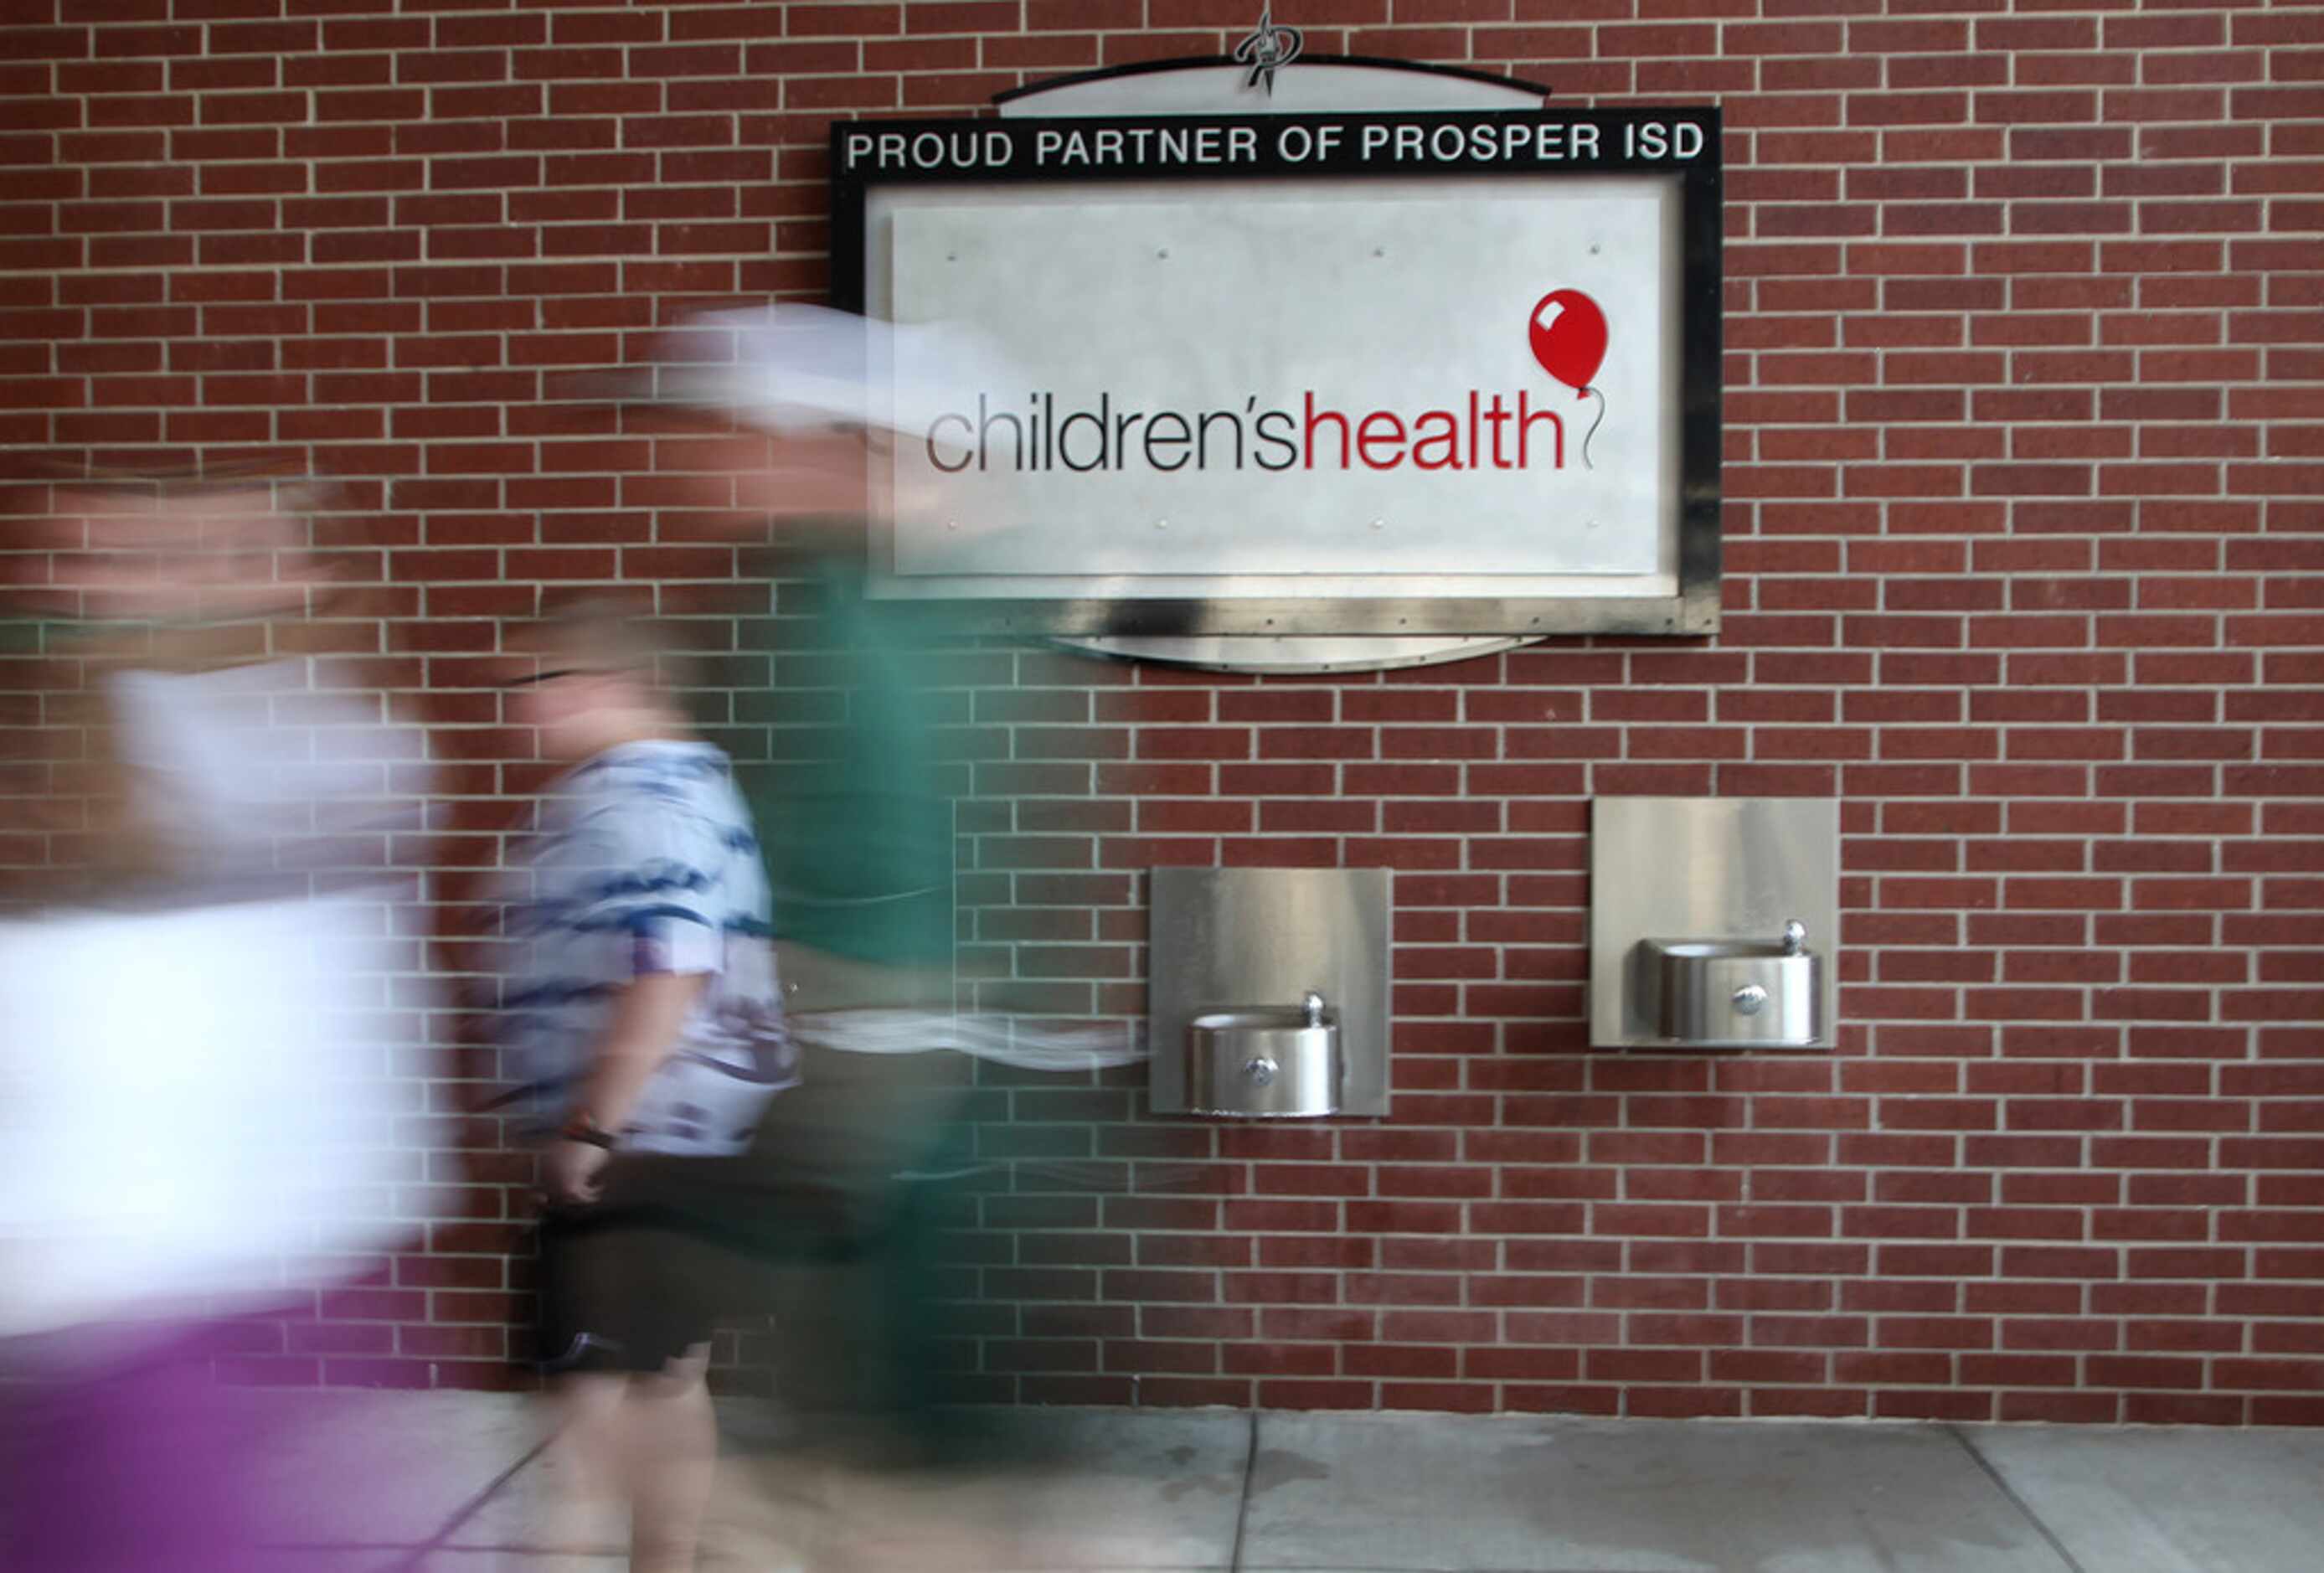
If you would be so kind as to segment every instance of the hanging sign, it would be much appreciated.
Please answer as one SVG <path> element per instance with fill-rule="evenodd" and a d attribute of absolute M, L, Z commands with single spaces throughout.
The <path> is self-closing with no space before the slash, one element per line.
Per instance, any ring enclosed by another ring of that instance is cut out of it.
<path fill-rule="evenodd" d="M 942 497 L 941 506 L 890 508 L 874 551 L 882 593 L 980 604 L 992 627 L 1066 634 L 1706 632 L 1716 626 L 1720 337 L 1720 141 L 1715 110 L 1157 116 L 841 124 L 832 129 L 835 293 L 843 305 L 904 323 L 951 321 L 973 327 L 996 350 L 989 375 L 915 407 L 873 480 L 888 497 Z M 940 368 L 908 365 L 918 338 L 898 336 L 898 384 L 937 386 Z"/>

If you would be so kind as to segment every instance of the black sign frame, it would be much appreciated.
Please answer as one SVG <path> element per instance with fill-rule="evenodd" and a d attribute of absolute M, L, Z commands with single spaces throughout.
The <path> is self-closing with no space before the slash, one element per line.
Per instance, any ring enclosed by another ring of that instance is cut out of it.
<path fill-rule="evenodd" d="M 1673 176 L 1680 184 L 1677 593 L 1661 597 L 1148 599 L 959 597 L 946 604 L 988 632 L 1094 636 L 1474 634 L 1529 637 L 1555 634 L 1712 634 L 1720 625 L 1723 332 L 1723 190 L 1720 110 L 1707 106 L 1637 106 L 1611 109 L 1448 110 L 1346 113 L 850 120 L 830 125 L 830 303 L 851 312 L 867 310 L 870 198 L 878 188 L 1217 180 L 1409 179 L 1520 174 L 1551 180 L 1609 174 Z M 1019 152 L 1063 131 L 1157 134 L 1164 129 L 1178 134 L 1256 132 L 1256 155 L 1231 163 L 1154 161 L 1049 169 L 1015 154 L 1000 166 L 912 165 L 864 169 L 848 153 L 850 137 L 999 134 Z M 1596 127 L 1596 157 L 1516 164 L 1472 151 L 1414 167 L 1360 156 L 1365 127 L 1496 128 L 1520 122 L 1546 127 Z M 1651 156 L 1637 150 L 1641 129 L 1686 125 L 1700 132 L 1700 152 L 1692 157 Z M 1297 161 L 1281 155 L 1286 127 L 1317 136 L 1326 125 L 1342 128 L 1335 148 Z"/>

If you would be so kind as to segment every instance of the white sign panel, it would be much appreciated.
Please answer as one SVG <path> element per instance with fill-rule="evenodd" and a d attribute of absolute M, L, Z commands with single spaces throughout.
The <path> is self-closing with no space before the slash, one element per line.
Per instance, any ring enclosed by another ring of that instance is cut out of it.
<path fill-rule="evenodd" d="M 1024 385 L 984 390 L 895 454 L 900 490 L 925 486 L 940 471 L 972 516 L 993 523 L 1003 510 L 978 500 L 989 486 L 1014 516 L 970 541 L 932 519 L 899 522 L 896 572 L 1042 574 L 1064 560 L 1107 575 L 1410 575 L 1445 568 L 1445 532 L 1455 523 L 1493 572 L 1519 575 L 1650 575 L 1665 568 L 1662 536 L 1677 467 L 1666 387 L 1676 371 L 1665 257 L 1675 239 L 1676 190 L 1666 182 L 1615 178 L 1549 203 L 1520 187 L 1450 195 L 1350 193 L 1331 200 L 1151 200 L 905 208 L 893 217 L 893 304 L 899 319 L 974 322 L 1004 350 Z M 1607 325 L 1603 358 L 1573 387 L 1553 377 L 1534 352 L 1537 319 L 1552 332 L 1573 310 L 1597 311 Z"/>

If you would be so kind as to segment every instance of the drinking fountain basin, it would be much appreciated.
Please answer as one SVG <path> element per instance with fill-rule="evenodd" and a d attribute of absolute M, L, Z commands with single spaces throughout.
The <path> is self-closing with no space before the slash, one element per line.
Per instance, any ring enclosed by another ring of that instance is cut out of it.
<path fill-rule="evenodd" d="M 1338 1022 L 1318 995 L 1311 993 L 1299 1006 L 1250 1005 L 1214 1008 L 1195 1014 L 1185 1030 L 1187 1112 L 1213 1115 L 1267 1118 L 1317 1117 L 1335 1114 L 1341 1109 L 1344 1068 Z"/>
<path fill-rule="evenodd" d="M 1640 1015 L 1657 1024 L 1663 1039 L 1670 1044 L 1707 1048 L 1812 1047 L 1819 1038 L 1821 957 L 1807 948 L 1795 923 L 1780 942 L 1732 939 L 1646 939 L 1639 942 L 1637 964 Z"/>

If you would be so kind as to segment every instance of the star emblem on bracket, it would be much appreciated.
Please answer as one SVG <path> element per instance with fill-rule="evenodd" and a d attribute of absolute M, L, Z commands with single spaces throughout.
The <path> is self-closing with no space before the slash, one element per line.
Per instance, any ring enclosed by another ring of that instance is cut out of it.
<path fill-rule="evenodd" d="M 1263 87 L 1271 97 L 1276 73 L 1300 57 L 1304 34 L 1296 27 L 1276 25 L 1271 18 L 1271 3 L 1264 6 L 1256 29 L 1237 44 L 1231 59 L 1249 67 L 1244 88 Z"/>

